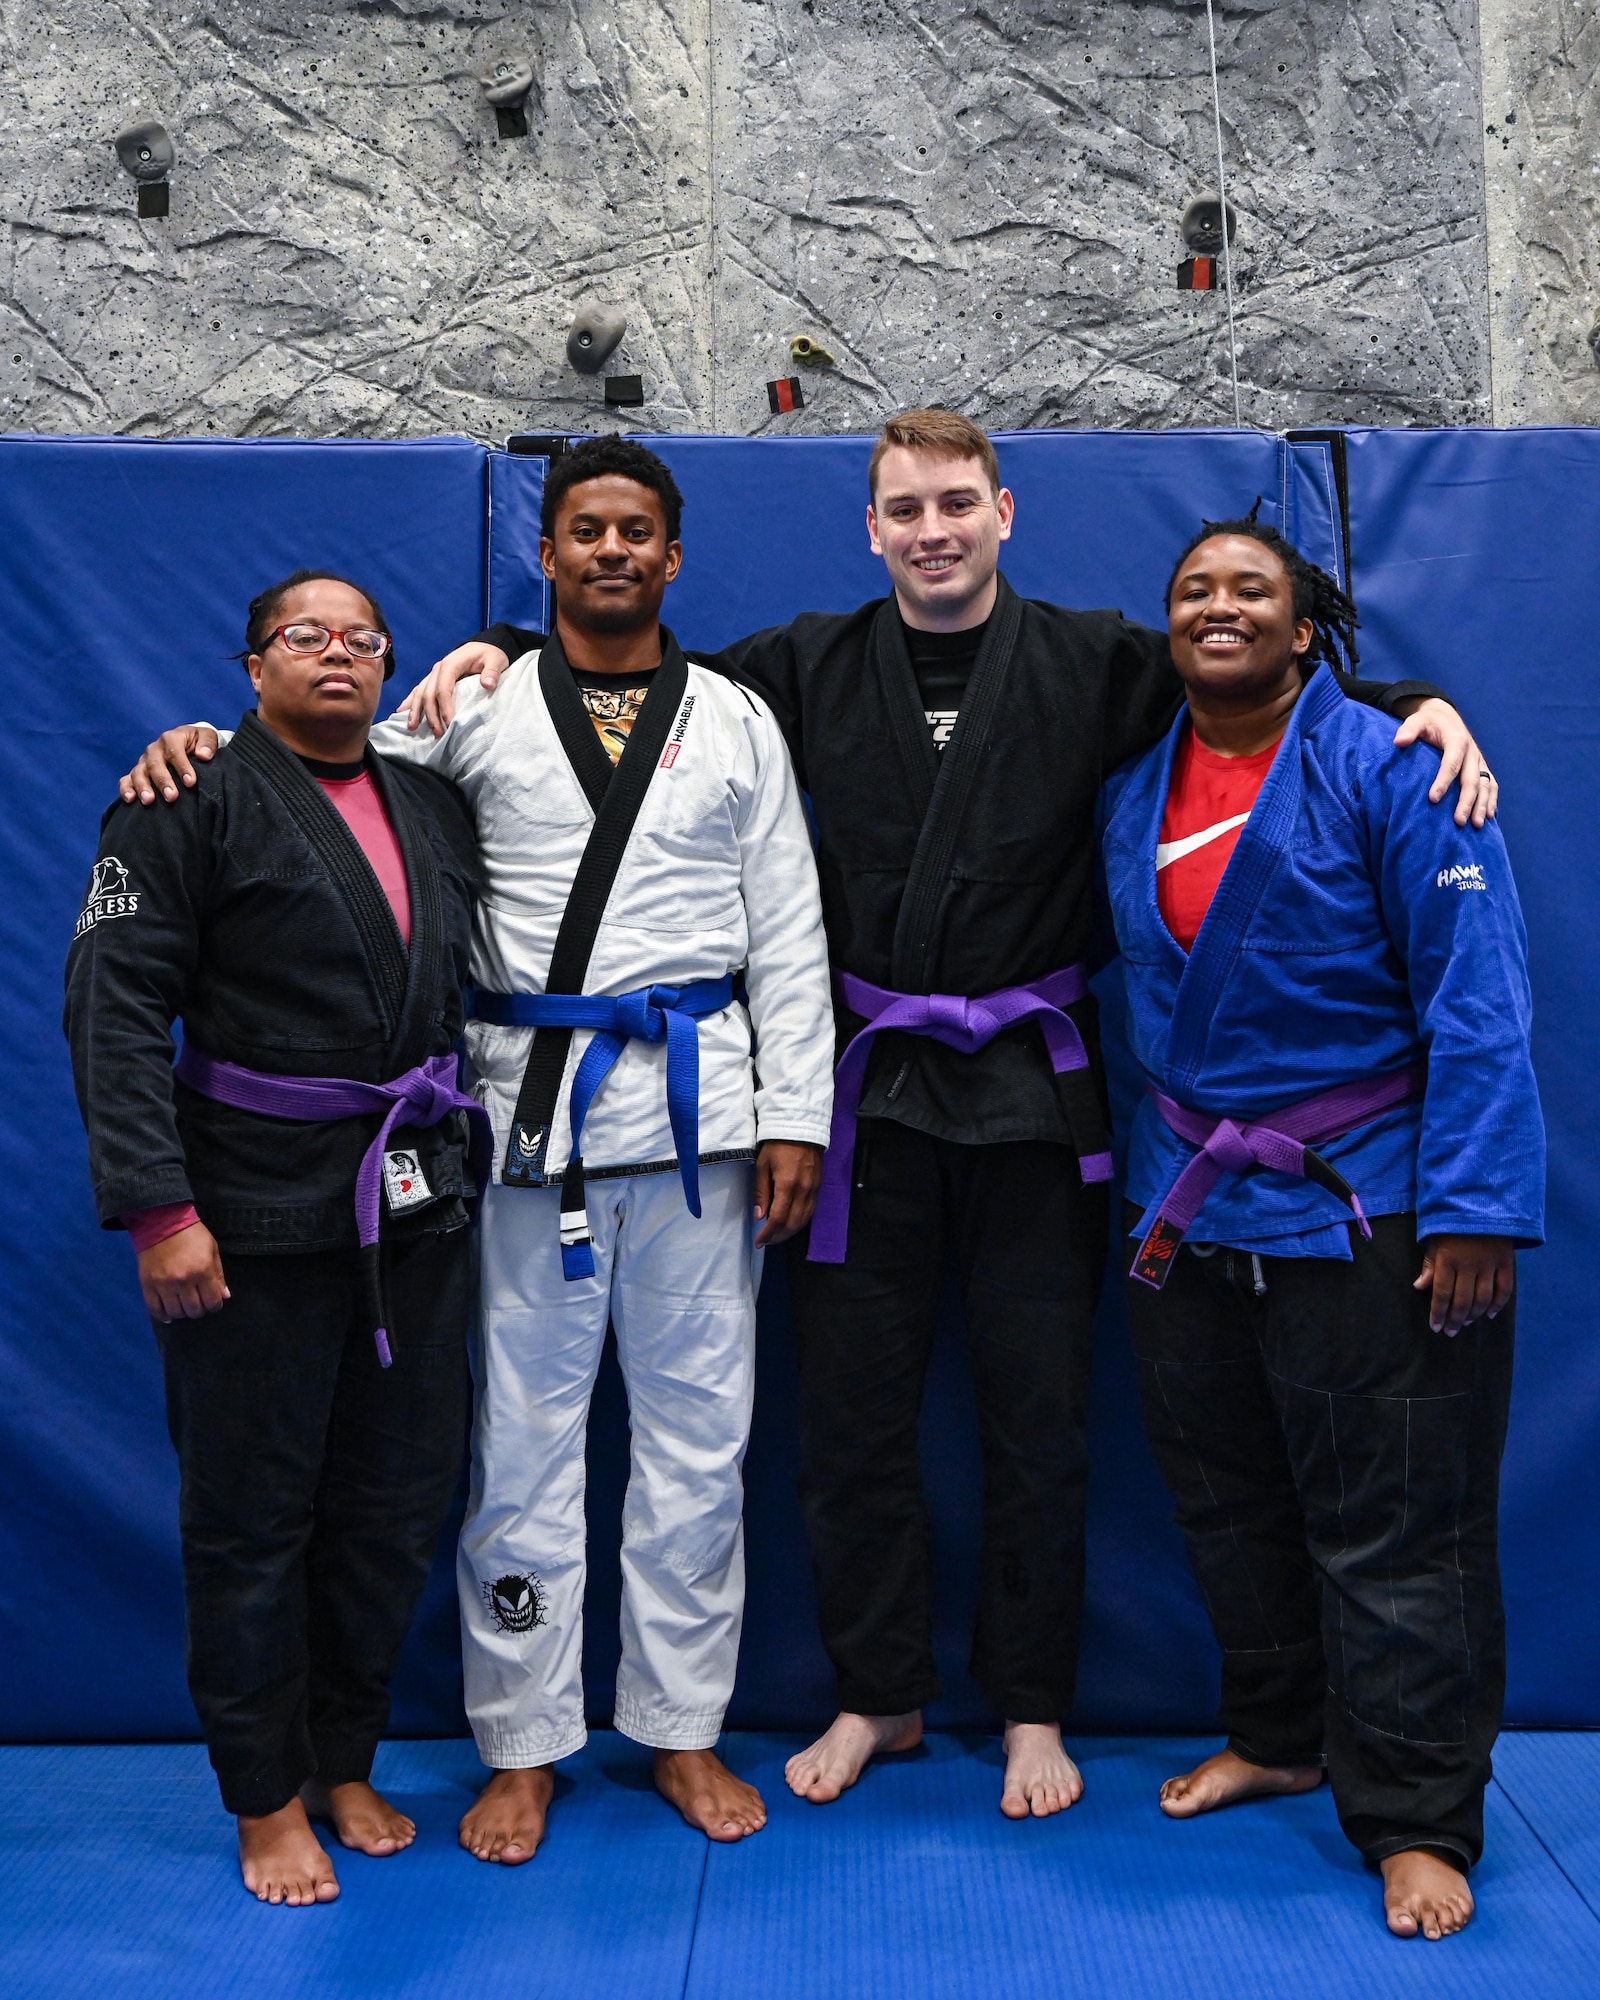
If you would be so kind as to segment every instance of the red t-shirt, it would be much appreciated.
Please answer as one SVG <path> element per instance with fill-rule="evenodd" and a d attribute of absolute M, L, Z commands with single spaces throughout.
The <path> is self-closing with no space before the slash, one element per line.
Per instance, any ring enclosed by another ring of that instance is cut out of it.
<path fill-rule="evenodd" d="M 378 878 L 393 911 L 403 942 L 409 946 L 411 927 L 409 889 L 402 853 L 378 792 L 368 771 L 347 779 L 316 779 L 346 822 Z"/>
<path fill-rule="evenodd" d="M 1206 748 L 1186 723 L 1174 760 L 1168 795 L 1160 830 L 1156 861 L 1158 906 L 1168 929 L 1185 951 L 1190 950 L 1276 753 L 1277 743 L 1249 756 L 1227 756 Z"/>

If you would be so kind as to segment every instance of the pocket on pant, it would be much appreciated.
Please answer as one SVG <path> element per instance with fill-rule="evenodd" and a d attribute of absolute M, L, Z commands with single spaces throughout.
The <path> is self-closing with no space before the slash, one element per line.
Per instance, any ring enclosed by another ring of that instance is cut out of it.
<path fill-rule="evenodd" d="M 1465 1740 L 1475 1668 L 1468 1637 L 1468 1596 L 1474 1585 L 1460 1561 L 1460 1523 L 1466 1488 L 1471 1398 L 1466 1394 L 1429 1398 L 1388 1398 L 1313 1391 L 1289 1385 L 1283 1388 L 1285 1424 L 1312 1552 L 1325 1579 L 1323 1626 L 1331 1691 L 1353 1718 L 1376 1731 L 1414 1743 L 1459 1744 Z"/>

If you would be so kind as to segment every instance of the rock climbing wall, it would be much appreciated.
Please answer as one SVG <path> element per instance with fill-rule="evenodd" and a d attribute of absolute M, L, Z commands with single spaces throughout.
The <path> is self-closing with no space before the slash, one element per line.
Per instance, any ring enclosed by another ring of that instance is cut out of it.
<path fill-rule="evenodd" d="M 1480 0 L 1483 43 L 1484 148 L 1490 273 L 1495 420 L 1500 424 L 1600 423 L 1600 7 L 1595 0 Z"/>
<path fill-rule="evenodd" d="M 0 428 L 174 434 L 410 435 L 451 429 L 493 439 L 524 429 L 858 430 L 913 399 L 945 400 L 989 424 L 1162 425 L 1232 421 L 1224 294 L 1176 288 L 1182 210 L 1217 179 L 1204 6 L 1157 0 L 164 0 L 0 0 L 0 156 L 7 251 L 0 282 Z M 1242 417 L 1258 424 L 1594 420 L 1600 379 L 1585 336 L 1595 317 L 1595 6 L 1582 0 L 1230 0 L 1217 11 L 1225 158 L 1240 225 L 1234 255 Z M 606 411 L 601 382 L 567 366 L 567 324 L 590 300 L 625 312 L 630 328 L 607 370 L 643 378 L 643 408 Z M 137 116 L 160 118 L 178 148 L 166 218 L 142 220 L 109 140 Z M 509 52 L 532 61 L 526 137 L 502 138 L 477 80 Z M 773 416 L 764 383 L 798 375 L 805 408 Z M 787 343 L 803 333 L 833 365 L 799 367 Z"/>

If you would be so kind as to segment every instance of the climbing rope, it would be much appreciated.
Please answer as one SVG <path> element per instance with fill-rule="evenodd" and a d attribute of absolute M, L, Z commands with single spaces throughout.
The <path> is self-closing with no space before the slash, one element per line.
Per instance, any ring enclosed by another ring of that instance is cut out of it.
<path fill-rule="evenodd" d="M 1242 427 L 1234 306 L 1234 298 L 1223 153 L 1223 139 L 1213 5 L 1213 0 L 1208 0 L 1206 5 L 1217 153 L 1219 203 L 1221 212 L 1222 255 L 1227 303 L 1229 349 L 1235 427 Z"/>

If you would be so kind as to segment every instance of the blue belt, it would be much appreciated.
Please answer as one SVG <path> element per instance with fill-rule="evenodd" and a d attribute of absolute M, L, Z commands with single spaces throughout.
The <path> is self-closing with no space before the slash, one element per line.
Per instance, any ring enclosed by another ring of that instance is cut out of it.
<path fill-rule="evenodd" d="M 697 1019 L 722 1011 L 733 1002 L 733 976 L 680 986 L 654 985 L 616 996 L 474 993 L 471 1010 L 474 1018 L 499 1026 L 562 1027 L 595 1031 L 574 1075 L 569 1098 L 570 1161 L 581 1161 L 581 1130 L 593 1097 L 631 1039 L 667 1044 L 666 1089 L 669 1120 L 687 1205 L 694 1216 L 701 1216 L 698 1176 L 699 1065 Z M 564 1195 L 561 1224 L 564 1275 L 569 1279 L 593 1275 L 594 1267 L 586 1213 L 575 1209 L 570 1216 Z"/>

